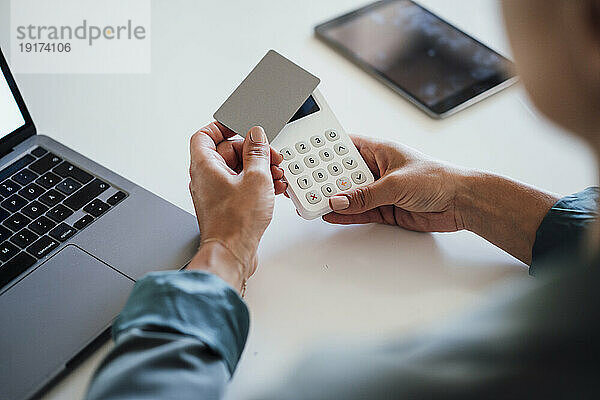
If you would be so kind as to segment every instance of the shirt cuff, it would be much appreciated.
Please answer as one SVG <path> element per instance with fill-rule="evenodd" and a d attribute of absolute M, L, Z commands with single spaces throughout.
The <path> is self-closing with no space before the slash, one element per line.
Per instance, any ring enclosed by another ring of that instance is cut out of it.
<path fill-rule="evenodd" d="M 568 259 L 578 252 L 583 237 L 586 230 L 597 218 L 598 202 L 600 191 L 599 187 L 590 187 L 578 193 L 561 198 L 550 210 L 544 218 L 536 233 L 536 239 L 532 251 L 532 262 L 529 274 L 535 275 L 542 260 L 547 260 L 551 255 L 553 259 Z"/>
<path fill-rule="evenodd" d="M 233 374 L 245 345 L 249 328 L 249 314 L 245 303 L 231 287 L 215 275 L 198 271 L 169 271 L 149 274 L 137 282 L 124 308 L 113 324 L 112 332 L 113 338 L 117 342 L 123 333 L 135 328 L 150 331 L 173 331 L 196 338 L 204 343 L 213 351 L 221 356 L 226 363 L 230 373 Z"/>

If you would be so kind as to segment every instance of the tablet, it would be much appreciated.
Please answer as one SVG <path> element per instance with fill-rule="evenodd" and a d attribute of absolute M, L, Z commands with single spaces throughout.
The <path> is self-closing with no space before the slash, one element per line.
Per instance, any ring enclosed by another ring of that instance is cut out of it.
<path fill-rule="evenodd" d="M 498 53 L 411 0 L 386 0 L 373 3 L 319 25 L 315 29 L 316 36 L 322 40 L 434 118 L 444 118 L 516 82 L 513 63 Z"/>

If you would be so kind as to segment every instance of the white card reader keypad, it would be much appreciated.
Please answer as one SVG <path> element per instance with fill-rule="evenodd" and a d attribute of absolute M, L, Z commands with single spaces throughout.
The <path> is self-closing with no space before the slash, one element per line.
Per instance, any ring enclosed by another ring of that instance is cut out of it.
<path fill-rule="evenodd" d="M 340 133 L 332 129 L 328 129 L 321 135 L 311 136 L 309 140 L 302 140 L 295 143 L 293 147 L 289 146 L 280 149 L 286 164 L 286 175 L 290 176 L 289 182 L 293 179 L 301 192 L 295 194 L 299 197 L 304 197 L 309 204 L 328 203 L 328 198 L 339 192 L 350 189 L 355 185 L 360 185 L 367 181 L 367 173 L 359 167 L 358 156 L 352 155 L 349 146 L 342 139 Z"/>
<path fill-rule="evenodd" d="M 329 198 L 343 191 L 372 183 L 374 178 L 366 163 L 350 138 L 337 120 L 319 90 L 316 88 L 307 102 L 312 101 L 312 111 L 287 124 L 272 141 L 271 145 L 282 154 L 284 160 L 280 166 L 284 171 L 285 179 L 288 183 L 287 193 L 301 217 L 311 219 L 330 213 Z"/>

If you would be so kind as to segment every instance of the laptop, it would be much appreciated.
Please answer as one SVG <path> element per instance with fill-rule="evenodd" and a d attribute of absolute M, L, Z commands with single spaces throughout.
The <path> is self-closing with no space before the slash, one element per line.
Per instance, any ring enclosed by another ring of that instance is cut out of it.
<path fill-rule="evenodd" d="M 0 49 L 0 245 L 0 399 L 27 399 L 37 393 L 56 377 L 63 374 L 99 336 L 106 332 L 124 304 L 136 280 L 153 270 L 182 269 L 196 253 L 199 241 L 199 231 L 195 217 L 47 136 L 39 135 Z"/>

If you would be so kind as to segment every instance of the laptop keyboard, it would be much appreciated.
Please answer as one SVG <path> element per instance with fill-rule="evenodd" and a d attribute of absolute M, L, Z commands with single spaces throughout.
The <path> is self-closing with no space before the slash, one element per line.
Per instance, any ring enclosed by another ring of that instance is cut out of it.
<path fill-rule="evenodd" d="M 0 171 L 0 289 L 79 231 L 87 227 L 106 212 L 127 197 L 126 193 L 112 187 L 107 183 L 41 147 L 38 147 L 31 152 Z M 98 199 L 100 195 L 104 200 Z"/>

